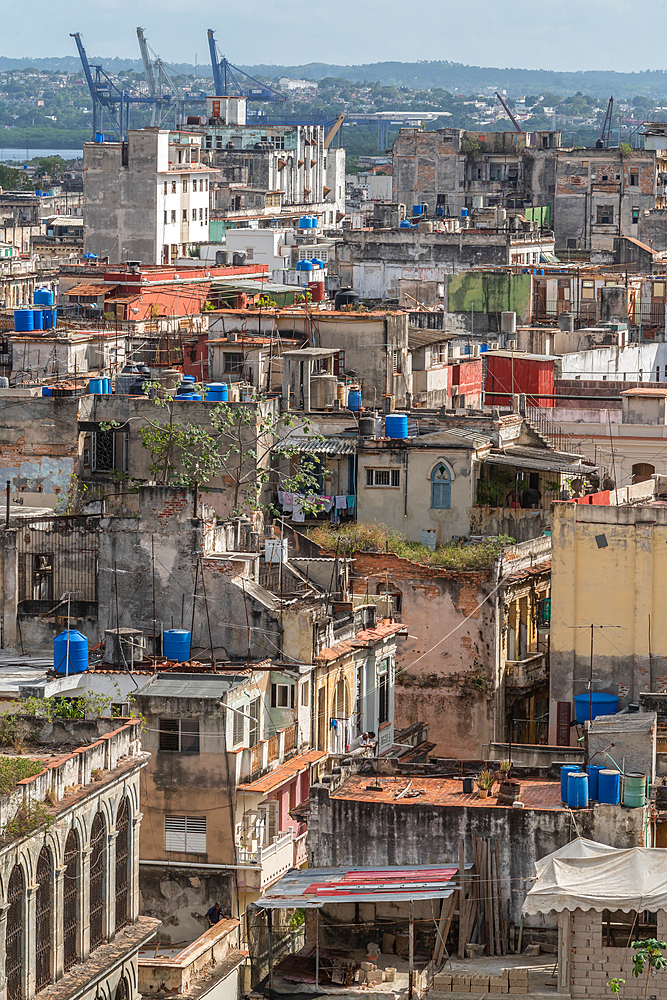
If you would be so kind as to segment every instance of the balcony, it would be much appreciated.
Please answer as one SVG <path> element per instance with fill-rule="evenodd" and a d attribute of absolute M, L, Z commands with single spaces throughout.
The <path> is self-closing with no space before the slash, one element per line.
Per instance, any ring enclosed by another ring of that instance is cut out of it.
<path fill-rule="evenodd" d="M 292 830 L 273 838 L 273 842 L 267 846 L 253 851 L 242 849 L 238 850 L 238 860 L 240 865 L 252 865 L 253 869 L 242 869 L 239 873 L 239 887 L 248 890 L 262 891 L 291 868 L 296 866 L 296 849 Z"/>
<path fill-rule="evenodd" d="M 307 830 L 294 839 L 293 843 L 294 847 L 294 852 L 293 867 L 298 868 L 307 866 Z"/>
<path fill-rule="evenodd" d="M 291 755 L 297 747 L 298 741 L 297 724 L 294 724 L 273 734 L 268 738 L 243 751 L 243 761 L 239 777 L 255 779 L 260 773 L 284 762 L 285 757 Z"/>
<path fill-rule="evenodd" d="M 510 689 L 519 690 L 529 689 L 546 681 L 548 674 L 546 661 L 544 653 L 531 653 L 521 660 L 505 660 L 506 680 L 506 687 Z"/>

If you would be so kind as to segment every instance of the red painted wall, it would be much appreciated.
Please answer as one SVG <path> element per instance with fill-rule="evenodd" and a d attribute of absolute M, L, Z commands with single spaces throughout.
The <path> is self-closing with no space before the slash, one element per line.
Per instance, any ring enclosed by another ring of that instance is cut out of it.
<path fill-rule="evenodd" d="M 554 361 L 550 359 L 525 358 L 518 355 L 513 358 L 490 351 L 485 354 L 487 369 L 485 382 L 486 404 L 490 406 L 512 407 L 511 394 L 526 394 L 529 405 L 548 408 L 553 406 L 553 399 L 538 397 L 554 394 Z"/>

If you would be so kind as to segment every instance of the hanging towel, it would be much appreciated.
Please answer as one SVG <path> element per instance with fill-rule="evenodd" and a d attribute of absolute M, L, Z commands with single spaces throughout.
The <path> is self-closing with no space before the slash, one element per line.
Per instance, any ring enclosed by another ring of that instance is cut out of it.
<path fill-rule="evenodd" d="M 305 522 L 305 515 L 302 508 L 302 504 L 304 499 L 303 495 L 298 494 L 294 494 L 292 498 L 293 503 L 292 520 L 295 522 Z"/>
<path fill-rule="evenodd" d="M 336 525 L 340 525 L 340 516 L 334 507 L 331 511 L 330 518 L 331 524 Z"/>
<path fill-rule="evenodd" d="M 350 510 L 354 509 L 355 505 L 355 495 L 348 495 L 346 499 L 347 499 L 347 509 Z"/>
<path fill-rule="evenodd" d="M 293 502 L 293 494 L 285 492 L 283 495 L 283 512 L 289 512 L 292 510 Z"/>
<path fill-rule="evenodd" d="M 285 496 L 285 494 L 283 490 L 279 490 L 278 493 L 278 501 L 281 506 L 284 504 Z"/>
<path fill-rule="evenodd" d="M 324 504 L 323 508 L 325 512 L 328 512 L 332 509 L 334 501 L 334 497 L 323 497 Z"/>
<path fill-rule="evenodd" d="M 337 509 L 347 509 L 347 498 L 345 495 L 335 496 L 335 505 Z"/>

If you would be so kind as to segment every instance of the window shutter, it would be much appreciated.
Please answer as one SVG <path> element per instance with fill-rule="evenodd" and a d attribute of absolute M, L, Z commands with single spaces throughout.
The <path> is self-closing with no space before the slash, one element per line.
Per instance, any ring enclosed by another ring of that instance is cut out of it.
<path fill-rule="evenodd" d="M 164 751 L 177 751 L 180 749 L 179 744 L 179 720 L 175 719 L 159 719 L 159 750 Z"/>
<path fill-rule="evenodd" d="M 233 746 L 243 742 L 244 732 L 244 717 L 238 711 L 233 713 Z"/>
<path fill-rule="evenodd" d="M 274 682 L 271 685 L 271 707 L 276 709 L 277 705 L 277 686 Z"/>
<path fill-rule="evenodd" d="M 206 817 L 186 817 L 187 826 L 186 835 L 186 851 L 189 853 L 206 854 Z"/>
<path fill-rule="evenodd" d="M 290 706 L 293 710 L 295 706 L 295 685 L 291 685 L 290 688 Z"/>
<path fill-rule="evenodd" d="M 186 852 L 186 818 L 182 816 L 165 816 L 165 850 L 169 851 Z"/>

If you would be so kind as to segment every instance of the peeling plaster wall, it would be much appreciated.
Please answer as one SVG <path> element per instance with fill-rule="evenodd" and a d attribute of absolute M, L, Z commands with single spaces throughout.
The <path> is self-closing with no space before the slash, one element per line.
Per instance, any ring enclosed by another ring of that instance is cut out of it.
<path fill-rule="evenodd" d="M 33 397 L 21 398 L 0 396 L 0 483 L 11 482 L 12 502 L 21 506 L 21 501 L 30 506 L 53 506 L 68 488 L 71 475 L 78 471 L 79 436 L 77 422 L 78 398 Z"/>

